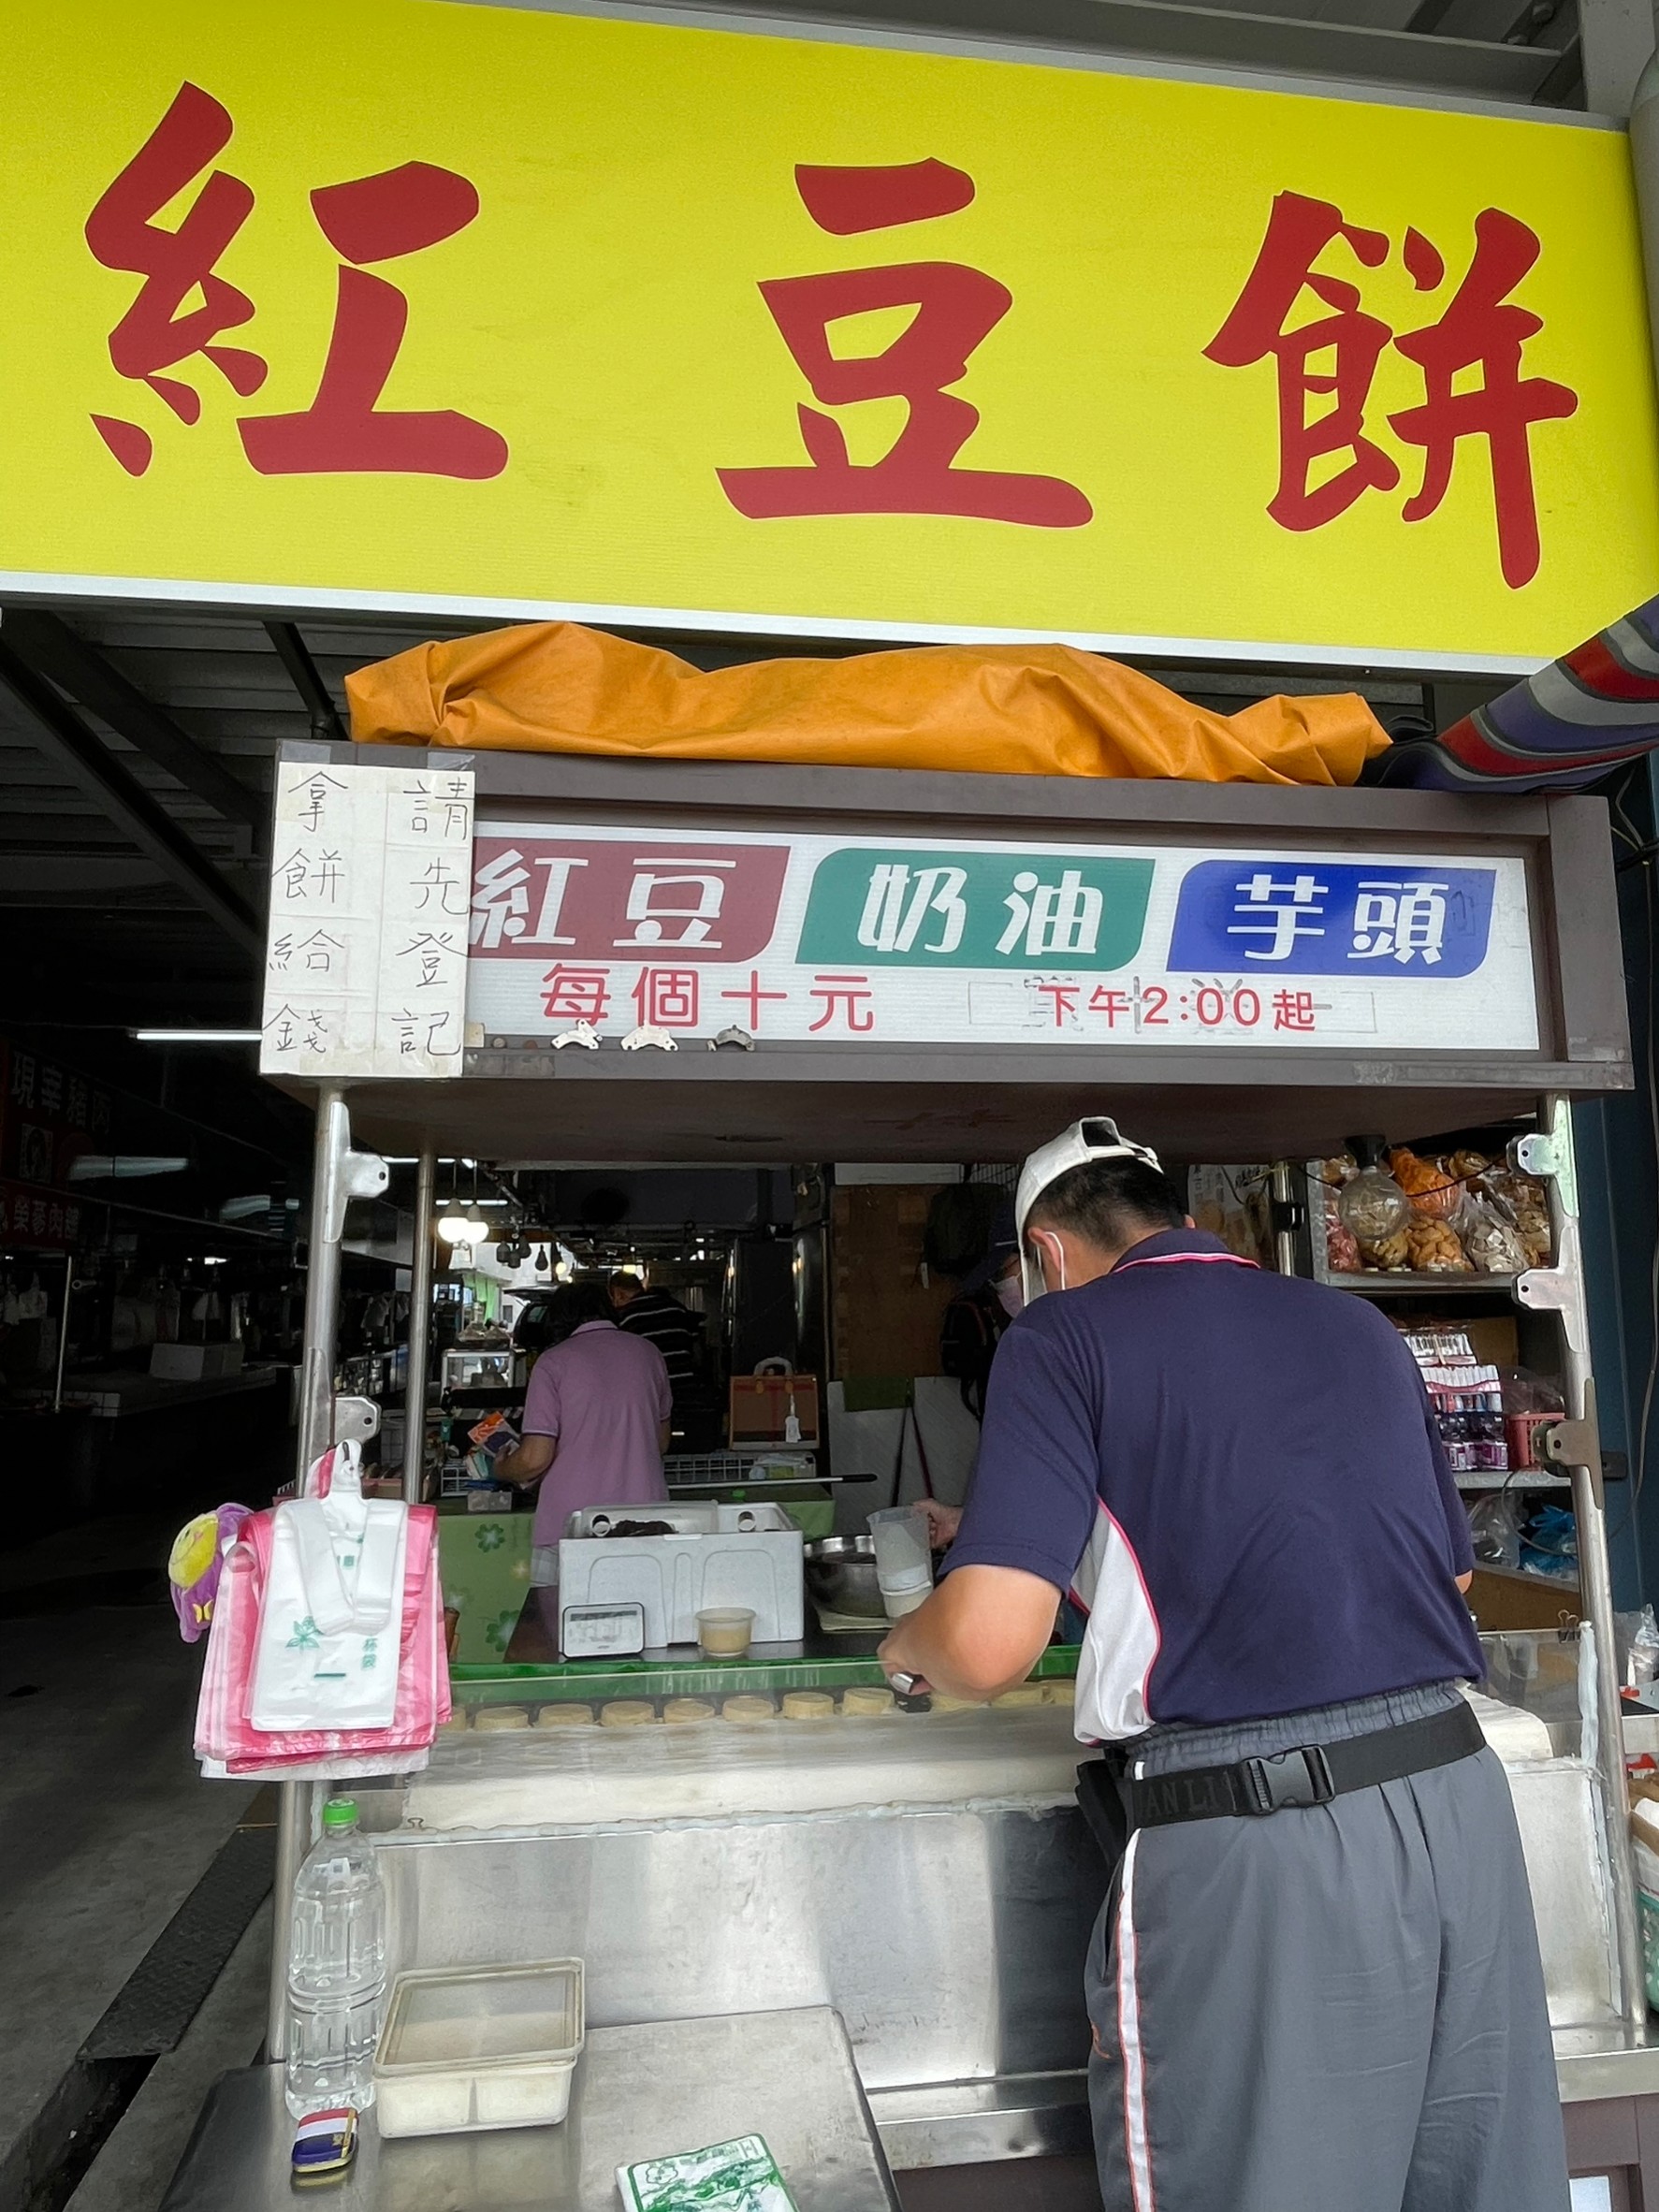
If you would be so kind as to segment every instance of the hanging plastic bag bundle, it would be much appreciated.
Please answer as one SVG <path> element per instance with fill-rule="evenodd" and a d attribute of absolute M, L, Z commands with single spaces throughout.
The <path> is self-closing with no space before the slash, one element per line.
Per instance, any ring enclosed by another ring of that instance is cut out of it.
<path fill-rule="evenodd" d="M 224 1560 L 197 1713 L 196 1750 L 205 1773 L 254 1779 L 317 1779 L 415 1769 L 425 1765 L 437 1729 L 451 1710 L 437 1554 L 435 1509 L 361 1498 L 359 1448 L 338 1446 L 313 1465 L 304 1496 L 246 1518 Z"/>

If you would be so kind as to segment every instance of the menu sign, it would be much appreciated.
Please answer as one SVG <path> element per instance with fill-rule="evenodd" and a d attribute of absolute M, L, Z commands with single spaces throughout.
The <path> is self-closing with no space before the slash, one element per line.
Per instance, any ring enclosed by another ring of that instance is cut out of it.
<path fill-rule="evenodd" d="M 1539 1044 L 1524 863 L 1519 859 L 986 841 L 904 845 L 816 835 L 745 840 L 710 833 L 488 822 L 474 842 L 466 1011 L 474 1033 L 555 1036 L 582 1024 L 603 1038 L 647 1025 L 685 1044 L 737 1026 L 759 1041 L 1304 1046 L 1528 1051 Z"/>

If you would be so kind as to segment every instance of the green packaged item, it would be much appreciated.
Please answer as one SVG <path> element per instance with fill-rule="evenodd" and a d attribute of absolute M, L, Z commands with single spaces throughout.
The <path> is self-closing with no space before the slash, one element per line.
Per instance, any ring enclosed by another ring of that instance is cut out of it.
<path fill-rule="evenodd" d="M 794 2204 L 763 2137 L 751 2135 L 694 2151 L 618 2168 L 618 2188 L 626 2212 L 797 2212 Z"/>

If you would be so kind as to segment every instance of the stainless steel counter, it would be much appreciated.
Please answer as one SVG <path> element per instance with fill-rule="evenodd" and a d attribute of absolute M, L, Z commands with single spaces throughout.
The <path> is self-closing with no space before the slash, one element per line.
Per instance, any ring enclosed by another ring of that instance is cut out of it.
<path fill-rule="evenodd" d="M 1081 2069 L 870 2090 L 869 2103 L 884 2151 L 895 2173 L 1051 2157 L 1092 2157 L 1094 2151 L 1086 2071 Z"/>
<path fill-rule="evenodd" d="M 867 2091 L 1011 2082 L 1017 2103 L 1030 2077 L 1083 2068 L 1090 2047 L 1081 1968 L 1108 1873 L 1076 1808 L 1073 1788 L 1079 1753 L 1070 1708 L 1043 1708 L 735 1726 L 725 1723 L 448 1735 L 402 1797 L 403 1824 L 376 1833 L 400 1966 L 575 1956 L 586 1959 L 589 2017 L 596 2027 L 719 2016 L 764 2007 L 832 2007 L 845 2022 Z M 949 2107 L 907 2110 L 906 2163 L 957 2163 L 1002 2120 Z"/>
<path fill-rule="evenodd" d="M 899 2201 L 853 2065 L 845 2030 L 834 2011 L 822 2007 L 592 2030 L 578 2065 L 568 2118 L 559 2126 L 381 2142 L 371 2112 L 363 2120 L 357 2161 L 343 2180 L 321 2193 L 333 2212 L 616 2212 L 618 2165 L 757 2132 L 765 2137 L 801 2212 L 899 2212 Z M 209 2099 L 162 2212 L 291 2212 L 295 2200 L 287 2168 L 293 2128 L 283 2100 L 283 2069 L 272 2065 L 226 2074 Z"/>
<path fill-rule="evenodd" d="M 1612 2098 L 1659 2096 L 1659 2045 L 1631 2044 L 1622 2030 L 1611 2030 L 1598 2039 L 1586 2034 L 1568 2039 L 1557 2036 L 1556 2070 L 1561 2097 L 1564 2105 Z"/>
<path fill-rule="evenodd" d="M 1108 1875 L 1072 1797 L 1079 1750 L 1067 1709 L 1042 1708 L 805 1723 L 446 1732 L 427 1773 L 393 1793 L 375 1826 L 400 1964 L 429 1966 L 576 1955 L 587 1959 L 589 2016 L 597 2026 L 722 2015 L 759 2006 L 833 2007 L 846 2026 L 889 2161 L 896 2172 L 1081 2152 L 1088 2142 L 1081 1966 Z M 1612 2001 L 1608 1908 L 1594 1775 L 1577 1760 L 1520 1757 L 1508 1769 L 1535 1898 L 1564 2100 L 1632 2093 L 1594 2086 L 1626 2038 Z"/>

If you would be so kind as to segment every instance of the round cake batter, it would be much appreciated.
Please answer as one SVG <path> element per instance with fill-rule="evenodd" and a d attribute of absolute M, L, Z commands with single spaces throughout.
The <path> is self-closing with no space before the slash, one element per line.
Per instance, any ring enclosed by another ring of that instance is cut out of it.
<path fill-rule="evenodd" d="M 845 1716 L 871 1716 L 895 1710 L 895 1700 L 892 1690 L 876 1686 L 853 1686 L 843 1692 L 842 1711 Z"/>
<path fill-rule="evenodd" d="M 775 1718 L 775 1709 L 770 1698 L 753 1695 L 739 1695 L 725 1698 L 721 1710 L 722 1717 L 729 1722 L 740 1724 L 751 1724 Z"/>
<path fill-rule="evenodd" d="M 820 1691 L 804 1690 L 785 1693 L 782 1699 L 783 1717 L 798 1720 L 819 1721 L 835 1718 L 836 1707 L 833 1695 Z"/>

